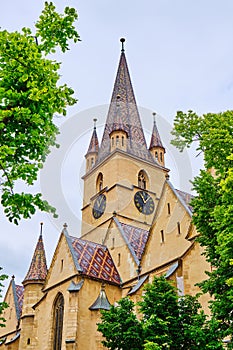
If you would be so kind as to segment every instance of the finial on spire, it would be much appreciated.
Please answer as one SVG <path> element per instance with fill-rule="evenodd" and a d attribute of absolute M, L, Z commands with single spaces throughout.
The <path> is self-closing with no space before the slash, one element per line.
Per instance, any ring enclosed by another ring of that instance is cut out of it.
<path fill-rule="evenodd" d="M 43 222 L 41 222 L 40 225 L 41 225 L 40 234 L 42 236 Z"/>
<path fill-rule="evenodd" d="M 97 119 L 95 118 L 93 119 L 94 125 L 94 129 L 96 129 L 96 125 Z"/>
<path fill-rule="evenodd" d="M 153 116 L 153 120 L 155 124 L 156 122 L 156 112 L 153 112 L 152 114 Z"/>
<path fill-rule="evenodd" d="M 67 223 L 64 223 L 63 227 L 66 229 L 68 227 Z"/>
<path fill-rule="evenodd" d="M 121 38 L 120 41 L 122 44 L 122 50 L 120 51 L 124 52 L 124 46 L 125 38 Z"/>

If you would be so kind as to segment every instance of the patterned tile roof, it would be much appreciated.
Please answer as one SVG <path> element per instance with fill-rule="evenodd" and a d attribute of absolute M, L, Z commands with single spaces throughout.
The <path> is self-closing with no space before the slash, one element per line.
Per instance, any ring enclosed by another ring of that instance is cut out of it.
<path fill-rule="evenodd" d="M 160 147 L 164 149 L 159 133 L 157 127 L 155 119 L 154 122 L 152 133 L 150 145 L 149 149 L 151 150 L 154 147 Z"/>
<path fill-rule="evenodd" d="M 13 294 L 15 310 L 16 311 L 17 319 L 19 320 L 21 316 L 23 303 L 24 293 L 24 287 L 20 285 L 16 285 L 15 283 L 14 276 L 12 276 L 11 285 L 12 290 Z"/>
<path fill-rule="evenodd" d="M 144 251 L 146 243 L 148 239 L 149 233 L 149 231 L 136 227 L 127 224 L 121 223 L 120 223 L 122 227 L 126 238 L 130 245 L 133 249 L 138 259 L 141 260 L 142 255 Z"/>
<path fill-rule="evenodd" d="M 16 289 L 16 294 L 18 306 L 19 317 L 20 315 L 21 317 L 23 304 L 24 296 L 24 287 L 20 285 L 15 285 Z"/>
<path fill-rule="evenodd" d="M 127 149 L 127 153 L 129 153 L 140 158 L 155 163 L 150 153 L 147 148 L 146 142 L 136 102 L 130 77 L 125 55 L 124 50 L 122 50 L 114 87 L 110 104 L 106 122 L 98 157 L 98 161 L 104 160 L 103 159 L 110 154 L 110 135 L 113 130 L 122 130 L 126 132 L 128 136 Z"/>
<path fill-rule="evenodd" d="M 71 243 L 73 248 L 74 256 L 81 268 L 84 275 L 117 284 L 121 284 L 121 279 L 109 252 L 106 246 L 96 243 L 85 240 L 75 237 L 70 236 Z"/>
<path fill-rule="evenodd" d="M 34 253 L 28 272 L 23 282 L 24 283 L 30 281 L 44 281 L 47 275 L 47 270 L 48 272 L 47 266 L 45 253 L 43 241 L 42 234 L 40 234 Z"/>
<path fill-rule="evenodd" d="M 90 142 L 89 147 L 87 153 L 87 154 L 92 153 L 98 153 L 99 149 L 99 145 L 98 138 L 96 130 L 96 127 L 94 127 L 94 128 Z"/>

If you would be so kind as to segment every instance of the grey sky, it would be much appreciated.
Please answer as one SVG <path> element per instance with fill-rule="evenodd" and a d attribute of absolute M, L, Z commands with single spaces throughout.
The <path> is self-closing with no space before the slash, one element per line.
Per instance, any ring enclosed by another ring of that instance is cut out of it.
<path fill-rule="evenodd" d="M 125 0 L 111 1 L 103 0 L 61 1 L 55 0 L 55 4 L 60 11 L 66 5 L 76 7 L 80 17 L 77 25 L 82 41 L 71 49 L 65 56 L 57 54 L 57 59 L 63 62 L 61 80 L 72 86 L 79 101 L 77 105 L 68 110 L 68 119 L 77 114 L 77 121 L 83 125 L 78 132 L 76 145 L 70 145 L 62 163 L 61 187 L 65 198 L 74 216 L 78 215 L 74 207 L 81 197 L 80 175 L 82 171 L 83 162 L 82 153 L 86 151 L 93 118 L 97 117 L 100 124 L 104 118 L 102 105 L 109 103 L 120 54 L 119 37 L 126 37 L 125 47 L 127 59 L 138 105 L 158 113 L 158 124 L 162 126 L 164 120 L 171 125 L 177 110 L 193 109 L 199 113 L 216 112 L 232 109 L 233 85 L 233 22 L 232 18 L 233 8 L 233 0 L 195 0 L 151 0 L 139 1 Z M 44 239 L 49 263 L 59 235 L 55 223 L 44 214 L 37 214 L 31 221 L 23 221 L 17 228 L 11 224 L 2 216 L 0 237 L 1 251 L 0 265 L 4 267 L 4 272 L 10 275 L 15 274 L 17 283 L 21 282 L 27 271 L 38 236 L 40 220 L 44 222 Z M 15 0 L 8 0 L 1 3 L 0 24 L 2 29 L 18 30 L 24 26 L 33 26 L 43 7 L 43 1 Z M 58 122 L 65 128 L 67 121 L 62 119 Z M 68 199 L 69 193 L 77 197 L 73 201 Z M 80 165 L 73 172 L 73 166 L 76 162 Z M 194 159 L 194 172 L 199 163 Z M 161 134 L 162 139 L 167 141 L 167 135 Z M 72 189 L 68 183 L 74 183 L 78 182 Z M 149 130 L 151 121 L 145 120 Z M 74 235 L 79 233 L 78 227 L 76 232 L 69 232 Z M 35 189 L 40 191 L 40 182 Z M 67 217 L 68 226 L 71 219 Z M 58 221 L 59 228 L 62 222 Z"/>

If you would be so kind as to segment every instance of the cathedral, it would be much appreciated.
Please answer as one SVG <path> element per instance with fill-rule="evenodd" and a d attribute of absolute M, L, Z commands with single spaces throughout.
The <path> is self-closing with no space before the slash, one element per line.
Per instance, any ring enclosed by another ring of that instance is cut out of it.
<path fill-rule="evenodd" d="M 169 179 L 169 170 L 165 164 L 165 150 L 155 120 L 151 132 L 150 144 L 147 145 L 131 81 L 124 48 L 124 39 L 121 39 L 121 50 L 119 63 L 102 138 L 99 143 L 95 125 L 85 157 L 86 161 L 86 170 L 83 177 L 84 185 L 81 232 L 69 232 L 69 227 L 64 223 L 50 266 L 47 267 L 42 231 L 38 238 L 29 268 L 25 267 L 25 277 L 21 285 L 17 285 L 13 276 L 4 299 L 10 306 L 4 310 L 3 316 L 6 320 L 6 327 L 0 328 L 0 350 L 98 350 L 103 349 L 102 336 L 97 330 L 101 310 L 107 310 L 121 298 L 127 296 L 136 302 L 140 299 L 145 284 L 151 282 L 154 276 L 163 275 L 177 286 L 179 294 L 195 294 L 199 291 L 196 284 L 206 278 L 205 272 L 209 267 L 202 254 L 202 249 L 196 241 L 197 232 L 191 221 L 192 211 L 190 204 L 191 195 L 173 187 Z M 205 309 L 207 306 L 207 297 L 202 296 L 200 301 Z"/>

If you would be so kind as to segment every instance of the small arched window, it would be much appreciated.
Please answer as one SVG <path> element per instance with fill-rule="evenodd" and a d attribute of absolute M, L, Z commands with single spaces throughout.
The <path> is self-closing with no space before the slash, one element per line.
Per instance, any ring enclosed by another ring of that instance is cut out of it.
<path fill-rule="evenodd" d="M 116 138 L 116 146 L 120 145 L 119 144 L 119 135 L 117 135 Z"/>
<path fill-rule="evenodd" d="M 99 173 L 97 179 L 96 186 L 97 192 L 101 191 L 103 188 L 103 174 L 101 173 Z"/>
<path fill-rule="evenodd" d="M 112 139 L 112 146 L 114 146 L 114 137 L 110 138 Z"/>
<path fill-rule="evenodd" d="M 156 150 L 155 154 L 155 158 L 157 161 L 158 157 L 158 152 Z"/>
<path fill-rule="evenodd" d="M 162 163 L 163 159 L 163 153 L 161 151 L 160 156 L 160 160 Z"/>
<path fill-rule="evenodd" d="M 124 148 L 124 136 L 122 136 L 122 145 Z"/>
<path fill-rule="evenodd" d="M 60 293 L 59 293 L 55 301 L 54 305 L 53 324 L 53 332 L 54 336 L 53 345 L 53 350 L 61 350 L 62 348 L 62 334 L 63 326 L 64 306 L 64 299 L 62 294 Z"/>
<path fill-rule="evenodd" d="M 147 178 L 146 173 L 142 170 L 141 170 L 138 175 L 138 187 L 143 188 L 141 189 L 146 189 L 147 187 Z"/>

